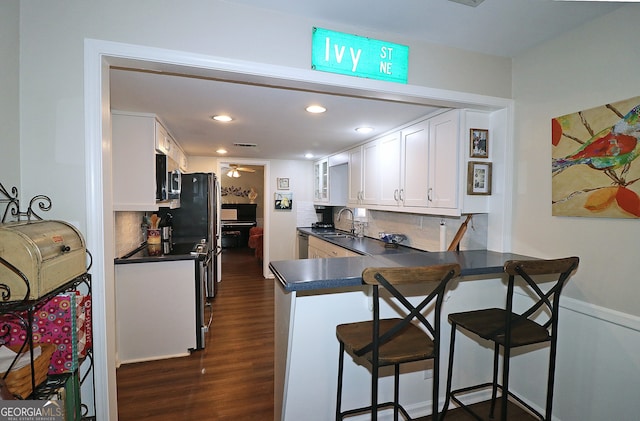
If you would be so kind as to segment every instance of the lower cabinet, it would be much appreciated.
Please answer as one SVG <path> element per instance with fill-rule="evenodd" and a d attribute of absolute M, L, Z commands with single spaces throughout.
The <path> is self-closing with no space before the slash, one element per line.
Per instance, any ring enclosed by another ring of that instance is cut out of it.
<path fill-rule="evenodd" d="M 315 258 L 324 258 L 343 257 L 347 257 L 358 256 L 359 254 L 352 251 L 328 242 L 320 239 L 316 237 L 310 236 L 309 239 L 309 247 L 308 258 L 312 259 Z"/>
<path fill-rule="evenodd" d="M 196 347 L 196 340 L 195 267 L 192 259 L 162 262 L 144 262 L 115 265 L 116 299 L 116 336 L 117 364 L 154 360 L 187 355 Z"/>

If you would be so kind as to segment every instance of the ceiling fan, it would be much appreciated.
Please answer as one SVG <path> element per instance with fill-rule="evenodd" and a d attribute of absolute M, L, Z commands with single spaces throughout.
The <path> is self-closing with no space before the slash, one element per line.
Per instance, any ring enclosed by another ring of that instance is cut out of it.
<path fill-rule="evenodd" d="M 246 167 L 240 167 L 239 165 L 235 164 L 229 164 L 229 166 L 227 167 L 222 168 L 223 171 L 227 171 L 226 175 L 229 177 L 236 178 L 240 177 L 240 172 L 254 173 L 255 171 L 254 169 Z"/>

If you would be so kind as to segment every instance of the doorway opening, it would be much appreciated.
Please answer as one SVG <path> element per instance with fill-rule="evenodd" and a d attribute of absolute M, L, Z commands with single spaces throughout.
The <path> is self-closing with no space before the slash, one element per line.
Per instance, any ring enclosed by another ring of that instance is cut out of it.
<path fill-rule="evenodd" d="M 399 101 L 453 108 L 472 108 L 495 112 L 507 140 L 511 137 L 514 102 L 510 100 L 462 93 L 418 86 L 394 84 L 322 73 L 310 70 L 204 56 L 198 54 L 89 39 L 85 42 L 84 71 L 85 138 L 87 225 L 87 248 L 93 251 L 95 258 L 92 272 L 94 298 L 94 327 L 96 415 L 98 419 L 115 419 L 117 415 L 117 400 L 115 373 L 115 333 L 113 328 L 115 315 L 114 282 L 114 217 L 111 193 L 111 130 L 109 92 L 109 68 L 118 66 L 181 74 L 188 74 L 230 81 L 293 89 L 299 89 L 387 101 Z M 512 202 L 510 193 L 505 193 L 496 207 L 496 218 L 506 218 L 500 226 L 504 227 L 501 237 L 510 238 L 510 222 L 506 211 Z M 265 216 L 265 238 L 268 238 L 268 211 Z M 265 180 L 270 180 L 268 161 L 265 165 Z M 265 198 L 271 195 L 268 182 L 265 182 Z M 264 260 L 269 261 L 268 241 L 264 251 Z M 504 156 L 510 156 L 510 150 L 507 144 Z"/>
<path fill-rule="evenodd" d="M 263 277 L 267 278 L 268 268 L 264 256 L 264 243 L 268 243 L 268 238 L 265 232 L 267 225 L 268 216 L 266 194 L 267 189 L 265 171 L 268 164 L 245 159 L 219 161 L 219 168 L 221 191 L 222 254 L 232 248 L 250 248 L 254 250 L 255 257 L 263 266 Z M 260 228 L 262 232 L 262 238 L 250 238 L 250 234 L 257 230 L 253 228 Z M 229 269 L 222 265 L 222 279 L 229 273 Z"/>

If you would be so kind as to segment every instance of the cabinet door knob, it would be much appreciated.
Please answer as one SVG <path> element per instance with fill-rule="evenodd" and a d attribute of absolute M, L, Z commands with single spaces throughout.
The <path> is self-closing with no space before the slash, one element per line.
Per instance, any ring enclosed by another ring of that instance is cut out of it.
<path fill-rule="evenodd" d="M 433 201 L 432 197 L 432 193 L 433 189 L 431 188 L 429 188 L 427 194 L 427 199 L 430 203 L 431 202 Z"/>

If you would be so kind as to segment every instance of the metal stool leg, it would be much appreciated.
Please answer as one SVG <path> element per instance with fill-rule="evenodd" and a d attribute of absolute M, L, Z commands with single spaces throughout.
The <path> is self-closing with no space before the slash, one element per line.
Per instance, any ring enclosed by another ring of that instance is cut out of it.
<path fill-rule="evenodd" d="M 399 411 L 398 407 L 399 405 L 399 376 L 400 366 L 399 364 L 395 364 L 394 385 L 394 421 L 398 421 L 398 417 Z"/>
<path fill-rule="evenodd" d="M 341 410 L 341 406 L 342 384 L 343 373 L 344 359 L 344 344 L 340 341 L 340 353 L 339 357 L 338 378 L 337 391 L 336 414 L 336 421 L 342 421 Z"/>
<path fill-rule="evenodd" d="M 510 346 L 506 346 L 502 348 L 504 353 L 503 368 L 502 392 L 501 403 L 501 421 L 507 421 L 507 409 L 509 389 L 509 378 L 510 356 Z M 506 342 L 509 343 L 508 339 Z"/>
<path fill-rule="evenodd" d="M 549 368 L 548 376 L 547 395 L 545 418 L 546 420 L 551 421 L 553 401 L 554 386 L 555 372 L 556 354 L 557 348 L 557 338 L 556 334 L 557 328 L 557 322 L 552 331 L 552 336 L 550 345 Z"/>
<path fill-rule="evenodd" d="M 492 418 L 494 417 L 495 403 L 497 396 L 498 367 L 499 361 L 499 344 L 494 342 L 494 350 L 493 373 L 492 394 L 489 417 Z"/>
<path fill-rule="evenodd" d="M 447 379 L 445 396 L 445 400 L 443 408 L 441 415 L 441 419 L 444 419 L 448 410 L 450 404 L 452 384 L 453 365 L 455 344 L 455 339 L 457 328 L 457 324 L 452 323 L 451 330 L 450 342 L 449 347 L 449 354 L 447 374 Z"/>

